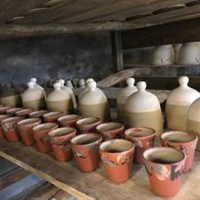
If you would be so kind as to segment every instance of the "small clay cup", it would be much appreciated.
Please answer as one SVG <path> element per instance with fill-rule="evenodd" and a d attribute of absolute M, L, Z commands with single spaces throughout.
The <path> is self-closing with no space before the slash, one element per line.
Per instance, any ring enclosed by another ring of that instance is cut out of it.
<path fill-rule="evenodd" d="M 57 123 L 58 118 L 64 115 L 64 113 L 63 112 L 55 111 L 53 112 L 49 112 L 43 115 L 44 122 L 53 122 Z"/>
<path fill-rule="evenodd" d="M 7 106 L 1 106 L 0 109 L 0 114 L 6 114 L 6 111 L 12 108 L 13 107 Z"/>
<path fill-rule="evenodd" d="M 46 110 L 37 110 L 39 111 L 34 111 L 30 113 L 29 114 L 29 118 L 38 118 L 42 119 L 43 122 L 43 115 L 49 112 Z"/>
<path fill-rule="evenodd" d="M 76 114 L 72 114 L 68 115 L 65 115 L 61 117 L 58 118 L 58 122 L 60 126 L 65 127 L 74 127 L 76 126 L 76 122 L 80 119 L 81 119 L 81 116 Z"/>
<path fill-rule="evenodd" d="M 109 140 L 102 143 L 99 150 L 103 164 L 106 175 L 109 180 L 118 184 L 125 182 L 131 177 L 132 171 L 133 157 L 135 145 L 131 142 L 123 139 L 115 139 L 113 140 Z"/>
<path fill-rule="evenodd" d="M 15 142 L 20 140 L 20 136 L 19 134 L 16 125 L 17 127 L 17 122 L 21 121 L 24 118 L 20 117 L 9 117 L 9 118 L 2 120 L 1 123 L 6 139 L 9 141 Z"/>
<path fill-rule="evenodd" d="M 155 147 L 148 149 L 144 152 L 143 157 L 144 155 L 144 163 L 152 190 L 156 195 L 163 197 L 172 197 L 176 195 L 180 189 L 182 180 L 182 174 L 184 166 L 185 158 L 185 157 L 184 153 L 173 148 L 165 147 Z"/>
<path fill-rule="evenodd" d="M 139 164 L 143 164 L 143 154 L 146 149 L 153 147 L 153 142 L 155 138 L 156 134 L 156 132 L 154 129 L 145 127 L 137 127 L 133 128 L 130 128 L 128 129 L 124 132 L 125 134 L 126 139 L 135 143 L 134 161 L 135 163 Z"/>
<path fill-rule="evenodd" d="M 48 133 L 52 130 L 56 129 L 58 126 L 58 124 L 54 123 L 42 123 L 44 124 L 40 124 L 34 127 L 33 128 L 33 136 L 35 140 L 39 151 L 43 153 L 46 153 L 51 151 L 52 149 L 51 150 L 51 145 L 48 137 Z"/>
<path fill-rule="evenodd" d="M 180 131 L 168 131 L 170 132 L 165 132 L 159 137 L 161 137 L 162 145 L 168 147 L 172 147 L 183 152 L 185 155 L 185 163 L 183 171 L 185 172 L 189 171 L 192 167 L 193 161 L 194 159 L 195 149 L 197 145 L 198 140 L 198 136 L 194 134 L 190 134 L 186 132 Z"/>
<path fill-rule="evenodd" d="M 106 140 L 116 139 L 117 138 L 121 138 L 122 134 L 124 130 L 124 125 L 122 123 L 116 122 L 109 122 L 107 123 L 103 123 L 97 126 L 96 129 L 100 134 L 102 134 L 104 142 Z"/>
<path fill-rule="evenodd" d="M 20 135 L 25 145 L 30 146 L 34 145 L 35 143 L 35 141 L 33 137 L 33 132 L 32 128 L 35 126 L 40 124 L 41 123 L 41 119 L 37 118 L 28 118 L 30 119 L 25 119 L 18 122 L 17 124 L 17 128 Z"/>
<path fill-rule="evenodd" d="M 4 131 L 2 127 L 1 121 L 5 119 L 9 118 L 9 116 L 4 114 L 5 115 L 0 115 L 0 138 L 3 138 L 5 134 L 4 135 Z"/>
<path fill-rule="evenodd" d="M 75 137 L 71 140 L 72 148 L 76 164 L 79 169 L 80 170 L 84 172 L 89 172 L 93 171 L 98 168 L 101 160 L 100 158 L 99 151 L 98 153 L 99 146 L 102 140 L 102 138 L 99 134 L 93 133 L 85 133 L 87 134 L 82 134 Z"/>
<path fill-rule="evenodd" d="M 10 116 L 11 117 L 15 116 L 15 113 L 18 111 L 23 109 L 24 108 L 17 107 L 15 108 L 11 108 L 6 111 L 6 114 Z"/>
<path fill-rule="evenodd" d="M 27 118 L 29 114 L 29 113 L 33 112 L 33 109 L 27 108 L 23 108 L 25 109 L 20 110 L 15 113 L 15 115 L 23 118 Z"/>
<path fill-rule="evenodd" d="M 85 117 L 87 118 L 83 118 L 77 121 L 76 123 L 77 129 L 78 127 L 79 133 L 80 133 L 83 134 L 81 133 L 95 132 L 96 130 L 95 128 L 101 123 L 101 119 L 100 118 L 92 117 Z"/>
<path fill-rule="evenodd" d="M 67 161 L 69 161 L 72 157 L 73 155 L 70 142 L 72 138 L 76 136 L 76 129 L 71 127 L 61 127 L 63 128 L 58 128 L 54 130 L 53 130 L 48 133 L 50 141 L 54 155 L 56 159 L 57 160 L 62 162 Z"/>

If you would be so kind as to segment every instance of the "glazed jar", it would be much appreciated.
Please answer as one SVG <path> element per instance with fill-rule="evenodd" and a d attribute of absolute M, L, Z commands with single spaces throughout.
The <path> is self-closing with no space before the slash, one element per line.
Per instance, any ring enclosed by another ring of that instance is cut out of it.
<path fill-rule="evenodd" d="M 166 110 L 167 122 L 167 126 L 169 129 L 176 130 L 182 130 L 182 131 L 186 130 L 186 126 L 187 116 L 188 110 L 190 106 L 200 95 L 197 91 L 193 89 L 188 86 L 189 78 L 186 76 L 182 76 L 178 79 L 179 83 L 179 87 L 175 89 L 171 92 L 167 98 L 166 103 Z"/>
<path fill-rule="evenodd" d="M 54 86 L 54 91 L 53 91 L 48 95 L 47 100 L 47 107 L 49 111 L 59 111 L 64 113 L 65 114 L 69 114 L 70 108 L 70 99 L 71 99 L 69 94 L 61 89 L 61 84 L 59 83 L 54 83 L 53 88 Z"/>
<path fill-rule="evenodd" d="M 200 46 L 199 42 L 189 42 L 191 43 L 187 43 L 183 44 L 180 50 L 179 58 L 178 60 L 178 64 L 187 65 L 196 65 L 200 64 Z"/>
<path fill-rule="evenodd" d="M 21 96 L 22 100 L 22 104 L 24 108 L 30 108 L 36 110 L 44 109 L 45 107 L 45 98 L 43 92 L 40 90 L 36 89 L 33 82 L 28 82 L 28 88 Z"/>
<path fill-rule="evenodd" d="M 92 81 L 94 82 L 89 82 L 88 85 L 89 91 L 82 96 L 79 101 L 79 113 L 84 117 L 97 117 L 101 119 L 103 121 L 105 121 L 109 119 L 109 107 L 107 99 L 102 93 L 97 90 L 96 89 L 96 82 Z"/>
<path fill-rule="evenodd" d="M 163 45 L 155 47 L 153 51 L 152 62 L 153 65 L 169 65 L 174 63 L 174 50 L 172 45 L 170 44 L 166 45 Z"/>
<path fill-rule="evenodd" d="M 138 91 L 133 94 L 127 99 L 125 109 L 126 115 L 126 119 L 125 124 L 126 122 L 127 127 L 147 127 L 152 128 L 157 131 L 156 132 L 157 134 L 162 132 L 163 128 L 163 123 L 162 114 L 159 101 L 157 97 L 151 93 L 147 91 L 146 90 L 146 82 L 142 81 L 141 81 L 137 83 L 137 85 Z"/>
<path fill-rule="evenodd" d="M 126 81 L 127 86 L 121 90 L 120 91 L 117 98 L 117 115 L 118 119 L 120 122 L 124 122 L 125 116 L 124 117 L 125 111 L 125 104 L 128 97 L 132 94 L 137 91 L 137 88 L 134 86 L 135 80 L 134 78 L 128 78 Z"/>

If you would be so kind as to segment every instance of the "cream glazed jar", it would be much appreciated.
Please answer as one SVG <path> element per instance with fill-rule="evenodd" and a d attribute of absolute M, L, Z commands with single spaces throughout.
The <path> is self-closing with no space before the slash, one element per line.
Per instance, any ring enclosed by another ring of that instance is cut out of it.
<path fill-rule="evenodd" d="M 118 95 L 117 100 L 117 116 L 119 121 L 124 122 L 125 122 L 125 104 L 127 100 L 128 97 L 132 94 L 137 91 L 137 87 L 134 86 L 135 80 L 134 78 L 128 78 L 126 81 L 127 86 L 125 88 L 121 89 Z"/>
<path fill-rule="evenodd" d="M 109 109 L 109 105 L 106 96 L 96 88 L 96 82 L 92 81 L 87 84 L 88 88 L 89 91 L 82 95 L 80 99 L 79 100 L 79 112 L 82 116 L 87 117 L 97 117 L 104 121 L 108 120 L 110 116 Z"/>
<path fill-rule="evenodd" d="M 70 94 L 69 94 L 61 89 L 61 84 L 59 83 L 53 83 L 54 91 L 49 94 L 47 98 L 47 109 L 51 111 L 58 111 L 62 112 L 66 114 L 69 114 L 70 110 L 70 101 L 71 99 Z"/>
<path fill-rule="evenodd" d="M 187 115 L 190 105 L 200 96 L 199 92 L 192 88 L 188 86 L 189 78 L 186 76 L 182 76 L 178 79 L 179 85 L 179 87 L 173 90 L 172 91 L 167 98 L 166 103 L 166 108 L 167 126 L 168 128 L 174 130 L 178 130 L 185 131 L 186 129 Z"/>
<path fill-rule="evenodd" d="M 157 97 L 151 93 L 145 90 L 147 85 L 145 81 L 141 81 L 137 83 L 137 87 L 138 91 L 129 96 L 126 102 L 125 110 L 126 114 L 126 123 L 127 127 L 147 127 L 155 129 L 157 134 L 161 133 L 163 130 L 163 123 L 162 114 L 159 101 Z"/>

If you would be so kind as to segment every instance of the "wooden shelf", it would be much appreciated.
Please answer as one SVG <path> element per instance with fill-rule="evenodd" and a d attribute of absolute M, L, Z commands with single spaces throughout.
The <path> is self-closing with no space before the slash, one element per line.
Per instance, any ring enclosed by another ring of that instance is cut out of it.
<path fill-rule="evenodd" d="M 136 165 L 134 165 L 133 170 L 133 175 L 131 179 L 127 182 L 123 184 L 118 185 L 112 183 L 105 178 L 105 174 L 102 166 L 94 172 L 90 173 L 83 173 L 78 170 L 75 165 L 73 161 L 66 163 L 62 163 L 55 161 L 53 157 L 47 154 L 43 154 L 37 151 L 36 147 L 28 147 L 24 146 L 21 142 L 14 142 L 16 143 L 7 142 L 4 138 L 0 142 L 0 156 L 5 158 L 27 170 L 42 177 L 42 178 L 72 195 L 80 199 L 86 200 L 97 199 L 109 200 L 118 199 L 122 200 L 133 199 L 133 198 L 143 200 L 159 200 L 164 199 L 154 195 L 151 191 L 147 176 L 144 167 Z M 183 175 L 183 183 L 180 192 L 174 197 L 170 200 L 193 200 L 200 199 L 200 191 L 197 187 L 200 181 L 200 152 L 196 152 L 195 160 L 192 171 L 189 172 Z"/>

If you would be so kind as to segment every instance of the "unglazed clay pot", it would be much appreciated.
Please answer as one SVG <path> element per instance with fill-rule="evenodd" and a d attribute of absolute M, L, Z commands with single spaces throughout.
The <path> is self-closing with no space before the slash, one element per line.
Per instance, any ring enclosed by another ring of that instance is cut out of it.
<path fill-rule="evenodd" d="M 157 131 L 155 132 L 158 134 L 162 132 L 163 128 L 163 123 L 162 114 L 159 101 L 157 97 L 151 93 L 146 91 L 146 82 L 141 81 L 137 83 L 137 85 L 138 91 L 132 94 L 127 100 L 125 108 L 126 114 L 126 123 L 127 127 L 148 127 L 152 128 Z"/>
<path fill-rule="evenodd" d="M 145 166 L 152 190 L 156 195 L 163 197 L 171 197 L 176 195 L 180 189 L 182 180 L 182 174 L 184 166 L 185 158 L 185 157 L 184 153 L 173 148 L 165 147 L 154 147 L 149 149 L 148 149 L 144 152 L 143 157 L 144 155 L 144 162 Z"/>
<path fill-rule="evenodd" d="M 103 140 L 109 140 L 117 138 L 121 138 L 122 136 L 122 134 L 124 130 L 124 125 L 122 123 L 116 122 L 109 122 L 107 123 L 103 123 L 97 126 L 96 129 L 103 137 Z"/>
<path fill-rule="evenodd" d="M 59 83 L 54 83 L 53 88 L 54 86 L 54 91 L 49 94 L 47 98 L 47 106 L 48 110 L 52 111 L 56 111 L 63 112 L 65 114 L 69 114 L 70 110 L 70 103 L 71 99 L 70 94 L 69 94 L 61 89 L 61 84 Z"/>
<path fill-rule="evenodd" d="M 48 137 L 48 133 L 52 130 L 56 129 L 58 126 L 58 124 L 54 123 L 45 123 L 38 125 L 34 127 L 33 128 L 33 135 L 37 145 L 39 151 L 43 153 L 46 153 L 51 151 L 52 149 L 51 150 L 51 145 Z"/>
<path fill-rule="evenodd" d="M 77 121 L 76 124 L 77 127 L 79 131 L 79 133 L 85 133 L 92 132 L 96 130 L 96 126 L 98 126 L 101 122 L 102 121 L 98 118 L 94 117 L 90 117 L 86 118 L 83 118 Z"/>
<path fill-rule="evenodd" d="M 167 125 L 168 129 L 177 130 L 182 130 L 182 131 L 186 130 L 187 116 L 188 111 L 191 104 L 200 96 L 199 92 L 193 89 L 188 86 L 189 78 L 186 76 L 182 76 L 179 78 L 179 82 L 180 86 L 172 91 L 167 98 L 166 103 L 166 107 Z"/>
<path fill-rule="evenodd" d="M 17 107 L 15 108 L 11 108 L 6 111 L 6 114 L 10 116 L 10 117 L 14 116 L 16 112 L 23 109 L 24 108 Z"/>
<path fill-rule="evenodd" d="M 35 86 L 33 82 L 28 82 L 28 89 L 22 94 L 21 95 L 22 100 L 22 104 L 24 108 L 30 108 L 34 110 L 38 110 L 43 109 L 46 107 L 45 102 L 45 97 L 43 91 L 39 89 L 35 88 Z"/>
<path fill-rule="evenodd" d="M 0 138 L 3 138 L 5 134 L 4 135 L 4 131 L 2 127 L 1 121 L 5 119 L 9 118 L 9 115 L 0 115 Z"/>
<path fill-rule="evenodd" d="M 7 106 L 1 106 L 0 109 L 0 114 L 6 114 L 6 111 L 12 108 L 13 107 Z"/>
<path fill-rule="evenodd" d="M 49 112 L 46 110 L 37 110 L 39 111 L 34 111 L 28 114 L 30 115 L 27 115 L 31 118 L 39 118 L 43 120 L 43 115 Z"/>
<path fill-rule="evenodd" d="M 153 54 L 152 59 L 153 57 L 152 64 L 155 65 L 169 65 L 174 63 L 174 50 L 172 45 L 170 44 L 166 45 L 163 45 L 155 47 L 153 51 Z"/>
<path fill-rule="evenodd" d="M 31 119 L 26 119 L 22 120 L 17 123 L 17 128 L 20 135 L 25 145 L 30 146 L 34 145 L 35 143 L 34 137 L 33 136 L 33 132 L 32 128 L 41 123 L 41 119 L 37 118 L 29 118 Z"/>
<path fill-rule="evenodd" d="M 84 117 L 97 117 L 104 121 L 108 120 L 110 118 L 109 107 L 107 99 L 102 93 L 97 90 L 96 89 L 96 82 L 92 81 L 94 82 L 89 82 L 88 85 L 89 91 L 87 92 L 80 98 L 79 103 L 79 113 Z"/>
<path fill-rule="evenodd" d="M 126 130 L 125 133 L 126 139 L 135 143 L 134 160 L 135 163 L 139 164 L 143 164 L 143 154 L 145 150 L 150 148 L 153 147 L 153 142 L 155 138 L 156 134 L 156 132 L 154 129 L 145 127 L 134 127 L 136 128 L 131 128 Z"/>
<path fill-rule="evenodd" d="M 17 122 L 21 121 L 24 118 L 18 117 L 12 117 L 5 119 L 1 121 L 1 123 L 5 136 L 8 141 L 15 142 L 20 140 L 20 136 L 19 134 L 16 125 L 17 127 Z"/>
<path fill-rule="evenodd" d="M 126 118 L 124 115 L 125 115 L 125 104 L 127 100 L 130 95 L 137 91 L 137 87 L 134 86 L 135 80 L 134 78 L 128 78 L 126 81 L 127 87 L 123 88 L 119 93 L 117 97 L 117 117 L 120 122 L 124 122 Z"/>
<path fill-rule="evenodd" d="M 93 133 L 89 133 L 85 134 L 82 134 L 75 137 L 71 140 L 72 148 L 74 156 L 75 161 L 77 166 L 81 171 L 85 172 L 89 172 L 93 171 L 99 167 L 101 159 L 100 158 L 99 151 L 98 153 L 99 146 L 102 140 L 102 138 L 99 134 Z"/>
<path fill-rule="evenodd" d="M 70 142 L 72 138 L 76 136 L 76 129 L 71 127 L 61 127 L 63 128 L 58 128 L 54 130 L 53 130 L 48 133 L 50 141 L 54 155 L 56 159 L 57 160 L 62 162 L 67 161 L 69 161 L 72 157 L 73 155 Z"/>
<path fill-rule="evenodd" d="M 171 131 L 169 132 L 163 132 L 165 133 L 161 134 L 161 138 L 163 146 L 170 147 L 174 148 L 181 151 L 185 154 L 185 163 L 183 171 L 185 172 L 189 171 L 192 167 L 193 162 L 194 158 L 195 149 L 197 144 L 198 139 L 197 135 L 193 134 L 190 134 L 186 132 L 180 131 Z"/>
<path fill-rule="evenodd" d="M 49 112 L 43 115 L 44 122 L 53 122 L 57 123 L 58 118 L 59 118 L 65 114 L 62 112 L 56 111 L 58 112 L 54 111 L 56 112 Z"/>
<path fill-rule="evenodd" d="M 81 116 L 76 114 L 73 114 L 69 115 L 65 115 L 63 116 L 58 118 L 58 122 L 60 126 L 65 127 L 74 127 L 76 126 L 76 122 L 80 119 L 81 119 Z"/>
<path fill-rule="evenodd" d="M 30 113 L 33 112 L 33 109 L 27 108 L 23 109 L 22 109 L 16 112 L 15 115 L 23 118 L 27 118 Z"/>
<path fill-rule="evenodd" d="M 135 145 L 131 142 L 126 140 L 120 139 L 113 139 L 115 140 L 110 140 L 103 142 L 100 146 L 99 150 L 103 164 L 106 175 L 108 179 L 116 183 L 121 183 L 125 182 L 131 177 L 132 173 L 132 168 L 134 149 Z"/>

